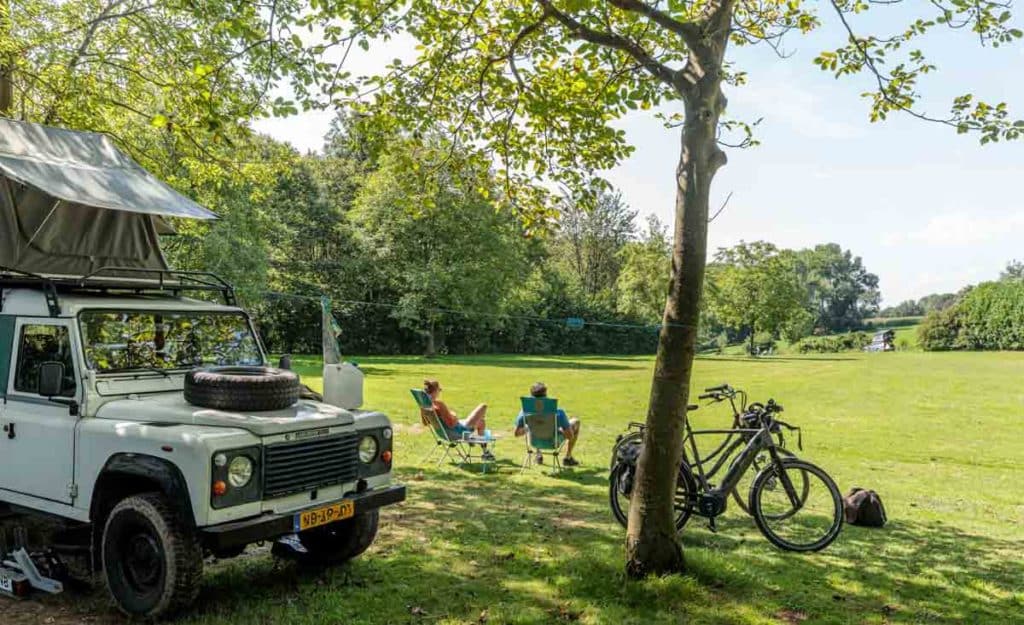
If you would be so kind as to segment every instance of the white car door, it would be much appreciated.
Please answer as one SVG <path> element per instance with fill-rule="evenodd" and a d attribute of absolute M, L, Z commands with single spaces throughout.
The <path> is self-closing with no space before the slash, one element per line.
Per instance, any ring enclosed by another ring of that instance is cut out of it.
<path fill-rule="evenodd" d="M 0 381 L 6 388 L 5 406 L 0 415 L 0 489 L 61 503 L 73 503 L 75 429 L 78 421 L 76 405 L 80 401 L 81 383 L 78 377 L 70 321 L 66 319 L 21 318 L 15 323 L 13 347 L 7 380 Z M 38 395 L 38 368 L 41 363 L 55 361 L 65 365 L 65 390 L 59 397 L 48 398 Z"/>

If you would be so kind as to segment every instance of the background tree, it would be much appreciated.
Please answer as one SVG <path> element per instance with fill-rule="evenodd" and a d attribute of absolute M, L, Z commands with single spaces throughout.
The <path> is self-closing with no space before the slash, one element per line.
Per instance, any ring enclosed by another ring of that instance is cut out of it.
<path fill-rule="evenodd" d="M 846 331 L 860 327 L 864 319 L 877 313 L 880 296 L 878 288 L 878 276 L 867 271 L 860 257 L 834 243 L 816 245 L 815 247 L 797 252 L 801 276 L 808 294 L 808 305 L 814 317 L 814 326 L 830 333 Z"/>
<path fill-rule="evenodd" d="M 323 56 L 331 42 L 306 46 L 298 33 L 306 31 L 311 17 L 309 2 L 293 1 L 264 4 L 226 0 L 200 2 L 131 0 L 0 0 L 0 115 L 28 121 L 106 133 L 144 165 L 187 190 L 190 179 L 203 174 L 202 167 L 219 167 L 237 177 L 244 170 L 233 159 L 232 146 L 248 138 L 250 121 L 263 115 L 285 115 L 321 102 L 319 97 L 336 77 L 337 67 Z M 281 84 L 289 84 L 293 100 L 273 95 Z"/>
<path fill-rule="evenodd" d="M 1000 280 L 1007 281 L 1024 281 L 1024 262 L 1015 259 L 1008 262 L 1004 270 L 1000 274 Z"/>
<path fill-rule="evenodd" d="M 879 312 L 877 316 L 885 318 L 918 316 L 925 315 L 931 312 L 947 309 L 955 303 L 960 295 L 955 293 L 937 293 L 925 296 L 917 300 L 906 300 L 894 306 L 887 307 Z"/>
<path fill-rule="evenodd" d="M 671 245 L 664 226 L 653 216 L 648 219 L 647 230 L 642 239 L 628 243 L 619 251 L 621 266 L 617 284 L 617 306 L 621 312 L 651 323 L 657 323 L 662 317 L 671 267 Z"/>
<path fill-rule="evenodd" d="M 465 310 L 478 316 L 499 313 L 513 279 L 522 274 L 524 253 L 518 221 L 507 211 L 497 210 L 489 198 L 492 182 L 488 172 L 476 170 L 471 164 L 457 162 L 459 154 L 453 154 L 443 169 L 435 169 L 427 186 L 410 174 L 420 161 L 435 159 L 431 151 L 445 152 L 449 148 L 406 142 L 403 149 L 387 152 L 379 160 L 379 169 L 367 178 L 357 198 L 352 217 L 366 250 L 383 270 L 398 296 L 392 315 L 404 326 L 415 330 L 424 336 L 426 355 L 432 355 L 444 347 L 439 329 L 446 316 L 445 310 Z"/>
<path fill-rule="evenodd" d="M 599 192 L 592 206 L 568 195 L 561 200 L 558 222 L 559 226 L 555 253 L 564 257 L 584 293 L 590 297 L 614 301 L 614 288 L 620 272 L 622 260 L 619 253 L 636 234 L 636 211 L 629 208 L 619 192 Z"/>
<path fill-rule="evenodd" d="M 761 332 L 777 335 L 786 325 L 804 318 L 805 291 L 801 287 L 796 270 L 796 258 L 792 252 L 779 250 L 770 243 L 760 241 L 740 244 L 731 248 L 718 250 L 715 257 L 715 277 L 716 291 L 710 302 L 710 308 L 722 323 L 731 328 L 747 330 L 750 354 L 755 353 L 755 336 Z"/>

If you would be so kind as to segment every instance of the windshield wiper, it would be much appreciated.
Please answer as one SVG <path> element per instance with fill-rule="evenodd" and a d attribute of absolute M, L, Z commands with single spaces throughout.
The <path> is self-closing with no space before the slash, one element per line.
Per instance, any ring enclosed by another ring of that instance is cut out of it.
<path fill-rule="evenodd" d="M 114 369 L 108 369 L 103 373 L 127 373 L 137 371 L 145 371 L 158 373 L 167 378 L 171 377 L 167 370 L 158 367 L 148 366 L 135 366 L 131 367 L 127 367 Z"/>

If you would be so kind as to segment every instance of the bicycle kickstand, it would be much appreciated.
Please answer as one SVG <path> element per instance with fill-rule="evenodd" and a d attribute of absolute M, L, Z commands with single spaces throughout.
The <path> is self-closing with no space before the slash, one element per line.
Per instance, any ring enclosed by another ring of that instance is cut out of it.
<path fill-rule="evenodd" d="M 716 522 L 714 517 L 710 517 L 709 519 L 708 517 L 708 529 L 713 533 L 717 533 L 717 529 Z"/>

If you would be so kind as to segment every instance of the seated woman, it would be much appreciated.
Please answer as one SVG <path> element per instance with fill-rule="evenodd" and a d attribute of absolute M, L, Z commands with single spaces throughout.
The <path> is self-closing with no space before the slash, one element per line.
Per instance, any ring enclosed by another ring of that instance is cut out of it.
<path fill-rule="evenodd" d="M 460 435 L 465 432 L 475 432 L 479 435 L 483 435 L 486 429 L 485 418 L 487 408 L 486 404 L 480 404 L 465 419 L 459 420 L 456 413 L 449 408 L 439 397 L 442 389 L 438 380 L 426 379 L 424 383 L 424 391 L 431 399 L 434 411 L 448 429 Z M 485 442 L 482 446 L 482 459 L 490 461 L 494 461 L 494 456 L 488 449 Z"/>

